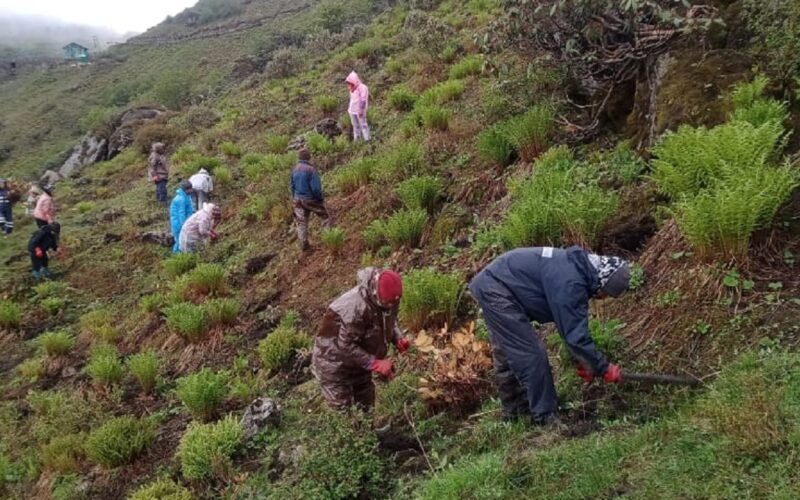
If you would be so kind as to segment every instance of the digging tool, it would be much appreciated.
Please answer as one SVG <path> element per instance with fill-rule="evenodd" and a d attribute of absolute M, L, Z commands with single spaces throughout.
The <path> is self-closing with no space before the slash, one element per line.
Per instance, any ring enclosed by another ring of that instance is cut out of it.
<path fill-rule="evenodd" d="M 693 377 L 661 374 L 640 373 L 630 372 L 623 370 L 621 376 L 623 382 L 629 382 L 633 381 L 638 382 L 643 382 L 655 384 L 683 385 L 694 386 L 703 384 L 701 380 Z"/>

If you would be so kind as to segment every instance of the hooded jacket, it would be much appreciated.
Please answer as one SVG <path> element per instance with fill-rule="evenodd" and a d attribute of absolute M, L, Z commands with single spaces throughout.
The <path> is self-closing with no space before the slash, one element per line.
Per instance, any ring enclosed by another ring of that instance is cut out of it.
<path fill-rule="evenodd" d="M 43 220 L 50 224 L 55 220 L 55 211 L 52 197 L 46 192 L 40 195 L 33 213 L 33 216 L 38 219 Z"/>
<path fill-rule="evenodd" d="M 382 359 L 386 357 L 389 346 L 401 333 L 397 320 L 398 308 L 385 309 L 378 306 L 377 295 L 377 281 L 382 269 L 369 267 L 358 271 L 358 285 L 345 293 L 331 303 L 323 317 L 322 324 L 315 341 L 313 353 L 313 363 L 315 374 L 322 379 L 340 379 L 350 377 L 358 378 L 369 374 L 368 366 L 373 359 Z"/>
<path fill-rule="evenodd" d="M 488 266 L 472 282 L 478 284 L 481 274 L 498 284 L 487 291 L 485 285 L 479 285 L 481 289 L 473 291 L 486 295 L 498 294 L 510 298 L 522 308 L 530 320 L 542 323 L 554 322 L 573 357 L 598 374 L 604 373 L 608 365 L 607 360 L 597 349 L 590 335 L 588 324 L 588 310 L 589 300 L 601 286 L 597 271 L 590 262 L 588 252 L 576 246 L 565 249 L 548 247 L 520 248 L 501 255 Z"/>
<path fill-rule="evenodd" d="M 59 240 L 59 233 L 55 231 L 51 225 L 46 225 L 37 230 L 32 236 L 28 244 L 28 249 L 29 253 L 34 254 L 36 247 L 41 248 L 45 253 L 49 250 L 58 250 Z"/>
<path fill-rule="evenodd" d="M 187 220 L 194 212 L 192 201 L 190 196 L 184 192 L 183 188 L 177 188 L 175 197 L 173 199 L 170 206 L 170 222 L 173 235 L 178 239 L 181 231 L 181 229 Z"/>
<path fill-rule="evenodd" d="M 180 231 L 179 242 L 180 250 L 184 251 L 196 244 L 210 238 L 214 225 L 213 217 L 212 213 L 215 205 L 210 203 L 205 203 L 202 208 L 187 219 Z"/>
<path fill-rule="evenodd" d="M 308 200 L 322 201 L 324 197 L 321 184 L 321 179 L 319 173 L 311 164 L 301 159 L 298 164 L 293 169 L 291 177 L 291 190 L 293 198 Z"/>
<path fill-rule="evenodd" d="M 169 171 L 168 161 L 163 152 L 165 146 L 161 143 L 155 143 L 152 147 L 151 153 L 148 159 L 148 175 L 151 180 L 155 177 L 160 181 L 168 179 Z"/>
<path fill-rule="evenodd" d="M 345 81 L 351 84 L 355 87 L 350 93 L 350 101 L 348 109 L 348 114 L 362 115 L 362 116 L 366 114 L 368 108 L 369 94 L 369 87 L 361 81 L 357 73 L 353 70 L 348 76 Z"/>
<path fill-rule="evenodd" d="M 206 169 L 200 169 L 196 174 L 192 175 L 189 179 L 191 183 L 194 190 L 201 191 L 207 193 L 213 192 L 213 181 L 210 175 Z"/>

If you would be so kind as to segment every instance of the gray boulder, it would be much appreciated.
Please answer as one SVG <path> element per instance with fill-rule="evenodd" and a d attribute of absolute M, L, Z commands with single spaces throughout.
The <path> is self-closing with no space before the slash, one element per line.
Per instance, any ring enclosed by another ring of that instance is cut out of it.
<path fill-rule="evenodd" d="M 59 173 L 61 177 L 69 177 L 78 172 L 84 167 L 106 159 L 108 148 L 108 143 L 106 139 L 87 134 L 73 149 L 68 158 L 59 169 Z"/>
<path fill-rule="evenodd" d="M 259 431 L 271 425 L 275 426 L 279 424 L 281 411 L 280 407 L 271 398 L 258 398 L 249 405 L 242 418 L 241 424 L 244 430 L 246 439 L 250 439 L 256 435 Z"/>

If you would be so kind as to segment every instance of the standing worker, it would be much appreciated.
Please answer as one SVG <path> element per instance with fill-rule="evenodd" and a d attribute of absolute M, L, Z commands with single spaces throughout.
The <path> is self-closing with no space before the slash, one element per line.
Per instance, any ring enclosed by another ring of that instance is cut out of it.
<path fill-rule="evenodd" d="M 33 215 L 37 225 L 37 227 L 41 228 L 54 222 L 55 212 L 52 196 L 54 189 L 52 185 L 48 185 L 46 186 L 41 186 L 42 193 L 37 200 Z"/>
<path fill-rule="evenodd" d="M 178 253 L 180 249 L 179 239 L 182 227 L 189 218 L 195 212 L 190 196 L 193 190 L 191 182 L 184 180 L 176 190 L 176 194 L 171 202 L 170 211 L 170 221 L 172 233 L 174 237 L 173 253 Z"/>
<path fill-rule="evenodd" d="M 59 247 L 60 225 L 57 221 L 39 228 L 32 236 L 28 244 L 28 249 L 32 263 L 32 275 L 37 281 L 41 278 L 51 278 L 51 274 L 49 270 L 49 260 L 47 252 L 52 249 L 57 251 L 59 255 L 63 255 L 63 249 Z"/>
<path fill-rule="evenodd" d="M 14 225 L 13 224 L 13 205 L 10 196 L 7 180 L 0 178 L 0 230 L 7 235 L 12 233 Z"/>
<path fill-rule="evenodd" d="M 221 209 L 217 206 L 207 202 L 200 210 L 187 219 L 180 231 L 179 240 L 179 251 L 192 253 L 197 251 L 209 240 L 216 240 L 218 236 L 214 229 L 221 219 Z"/>
<path fill-rule="evenodd" d="M 555 388 L 545 346 L 531 324 L 532 320 L 541 323 L 554 322 L 577 367 L 579 376 L 589 383 L 597 375 L 609 383 L 621 381 L 621 370 L 617 365 L 609 363 L 596 348 L 588 329 L 588 307 L 590 298 L 620 297 L 627 289 L 630 277 L 629 264 L 621 258 L 593 255 L 578 247 L 563 249 L 547 247 L 517 249 L 501 255 L 480 272 L 470 283 L 470 291 L 480 305 L 490 334 L 495 370 L 495 377 L 500 395 L 503 418 L 508 419 L 530 415 L 534 424 L 541 425 L 556 423 L 558 406 Z"/>
<path fill-rule="evenodd" d="M 397 322 L 397 314 L 402 292 L 402 279 L 396 272 L 371 267 L 358 271 L 358 285 L 337 298 L 327 309 L 313 349 L 312 371 L 320 383 L 324 398 L 330 407 L 341 410 L 357 404 L 367 411 L 375 405 L 375 388 L 372 378 L 374 372 L 387 380 L 394 376 L 392 361 L 387 358 L 389 344 L 393 344 L 401 354 L 408 350 L 410 343 L 402 334 Z"/>
<path fill-rule="evenodd" d="M 362 82 L 358 74 L 353 70 L 345 80 L 350 92 L 350 100 L 348 110 L 350 116 L 353 132 L 353 140 L 356 141 L 361 138 L 365 141 L 369 141 L 371 137 L 369 127 L 367 121 L 367 116 L 369 97 L 369 89 L 367 85 Z"/>
<path fill-rule="evenodd" d="M 189 180 L 192 186 L 192 191 L 191 196 L 195 211 L 202 207 L 204 203 L 211 201 L 211 194 L 213 191 L 213 180 L 209 173 L 205 168 L 200 168 L 198 172 L 190 177 Z"/>
<path fill-rule="evenodd" d="M 151 181 L 155 184 L 156 190 L 156 199 L 162 206 L 167 207 L 167 189 L 166 187 L 169 174 L 169 165 L 168 160 L 165 154 L 165 144 L 158 142 L 152 144 L 151 153 L 148 159 L 148 174 Z"/>
<path fill-rule="evenodd" d="M 310 152 L 306 148 L 299 150 L 299 162 L 294 168 L 291 175 L 291 191 L 293 199 L 293 211 L 297 226 L 297 234 L 301 250 L 306 251 L 310 249 L 308 238 L 308 225 L 310 213 L 315 213 L 323 219 L 323 227 L 330 228 L 333 223 L 332 218 L 325 202 L 319 173 L 310 163 Z"/>
<path fill-rule="evenodd" d="M 37 202 L 41 194 L 41 190 L 35 184 L 31 184 L 29 189 L 27 198 L 26 203 L 26 207 L 25 211 L 27 216 L 33 216 Z"/>

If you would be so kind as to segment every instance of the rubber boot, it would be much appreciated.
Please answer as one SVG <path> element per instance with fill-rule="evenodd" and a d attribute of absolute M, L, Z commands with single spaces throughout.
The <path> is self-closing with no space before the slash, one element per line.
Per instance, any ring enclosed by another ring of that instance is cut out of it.
<path fill-rule="evenodd" d="M 43 268 L 42 272 L 44 277 L 49 280 L 52 279 L 52 276 L 48 268 Z"/>
<path fill-rule="evenodd" d="M 40 279 L 40 274 L 38 271 L 34 270 L 31 271 L 32 275 L 35 281 L 39 281 Z"/>

